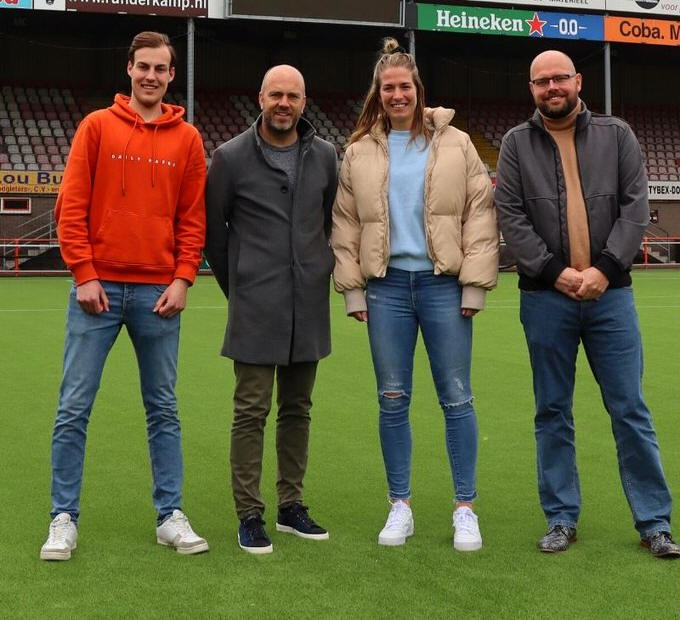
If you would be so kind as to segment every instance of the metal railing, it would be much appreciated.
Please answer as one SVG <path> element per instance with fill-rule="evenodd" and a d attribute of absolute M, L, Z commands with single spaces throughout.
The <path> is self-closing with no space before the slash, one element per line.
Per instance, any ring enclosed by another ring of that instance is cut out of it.
<path fill-rule="evenodd" d="M 646 267 L 653 263 L 651 259 L 655 258 L 657 262 L 668 264 L 677 264 L 680 257 L 680 248 L 677 249 L 674 247 L 680 245 L 680 237 L 664 236 L 645 236 L 642 243 L 643 265 Z"/>
<path fill-rule="evenodd" d="M 47 211 L 24 222 L 17 227 L 21 232 L 20 238 L 25 239 L 51 238 L 56 237 L 56 224 L 53 209 Z"/>
<path fill-rule="evenodd" d="M 45 238 L 16 238 L 10 239 L 4 238 L 0 238 L 0 272 L 5 274 L 10 273 L 14 275 L 22 275 L 21 265 L 30 259 L 40 255 L 51 249 L 59 247 L 58 239 L 51 237 Z M 62 271 L 56 269 L 52 271 Z"/>

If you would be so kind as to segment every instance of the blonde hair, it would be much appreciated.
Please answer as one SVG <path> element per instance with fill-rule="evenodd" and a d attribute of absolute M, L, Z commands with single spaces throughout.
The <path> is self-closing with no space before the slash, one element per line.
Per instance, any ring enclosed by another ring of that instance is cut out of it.
<path fill-rule="evenodd" d="M 380 123 L 385 133 L 389 133 L 390 127 L 389 117 L 384 112 L 380 98 L 381 76 L 384 71 L 389 68 L 402 67 L 409 70 L 416 90 L 417 101 L 411 128 L 411 140 L 423 135 L 428 142 L 432 136 L 432 131 L 425 125 L 423 116 L 425 104 L 424 99 L 424 87 L 419 75 L 414 56 L 404 51 L 396 39 L 389 37 L 383 40 L 383 46 L 374 68 L 372 82 L 364 99 L 364 103 L 356 127 L 349 140 L 350 145 L 369 133 L 376 124 Z"/>

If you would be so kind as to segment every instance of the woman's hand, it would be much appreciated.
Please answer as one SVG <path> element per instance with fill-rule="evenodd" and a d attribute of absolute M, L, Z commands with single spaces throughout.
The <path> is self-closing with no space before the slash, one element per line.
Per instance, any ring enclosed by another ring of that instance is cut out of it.
<path fill-rule="evenodd" d="M 353 317 L 356 320 L 360 322 L 368 322 L 368 313 L 365 309 L 364 311 L 358 311 L 350 313 L 349 316 Z"/>
<path fill-rule="evenodd" d="M 477 314 L 479 310 L 478 309 L 466 308 L 461 308 L 461 313 L 464 317 L 468 318 L 472 318 L 473 317 Z"/>

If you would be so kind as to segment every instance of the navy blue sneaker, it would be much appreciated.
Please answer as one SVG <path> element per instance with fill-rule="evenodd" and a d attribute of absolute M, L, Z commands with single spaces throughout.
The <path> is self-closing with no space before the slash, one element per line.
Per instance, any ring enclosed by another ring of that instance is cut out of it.
<path fill-rule="evenodd" d="M 273 552 L 273 546 L 264 528 L 265 523 L 260 514 L 255 514 L 248 516 L 241 520 L 238 533 L 238 541 L 240 548 L 250 553 L 257 554 L 265 554 Z"/>
<path fill-rule="evenodd" d="M 314 540 L 325 540 L 329 539 L 329 532 L 316 523 L 308 514 L 308 507 L 297 502 L 279 510 L 276 526 L 277 531 L 291 533 L 302 538 Z"/>

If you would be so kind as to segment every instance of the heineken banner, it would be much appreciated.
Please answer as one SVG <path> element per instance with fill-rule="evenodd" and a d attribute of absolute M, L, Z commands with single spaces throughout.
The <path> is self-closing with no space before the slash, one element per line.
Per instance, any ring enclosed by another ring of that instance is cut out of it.
<path fill-rule="evenodd" d="M 417 28 L 421 30 L 444 31 L 465 34 L 478 34 L 544 38 L 579 39 L 602 41 L 604 37 L 603 16 L 538 11 L 516 10 L 462 6 L 417 4 Z"/>

